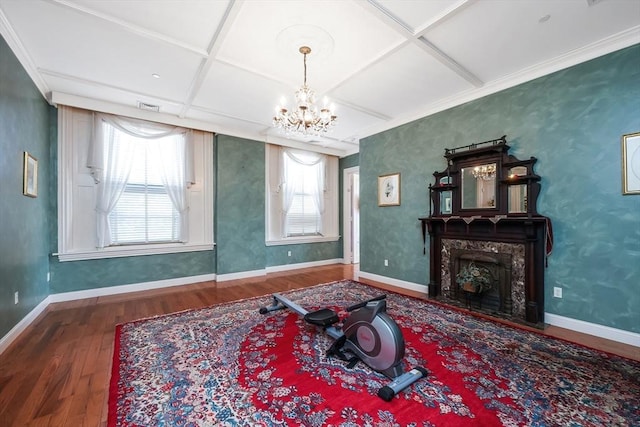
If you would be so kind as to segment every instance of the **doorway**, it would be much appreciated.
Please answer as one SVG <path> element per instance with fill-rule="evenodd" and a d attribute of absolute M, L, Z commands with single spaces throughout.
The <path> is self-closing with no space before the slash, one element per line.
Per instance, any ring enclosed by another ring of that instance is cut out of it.
<path fill-rule="evenodd" d="M 359 181 L 359 167 L 352 167 L 344 170 L 343 175 L 343 264 L 358 264 L 360 261 L 360 232 Z"/>

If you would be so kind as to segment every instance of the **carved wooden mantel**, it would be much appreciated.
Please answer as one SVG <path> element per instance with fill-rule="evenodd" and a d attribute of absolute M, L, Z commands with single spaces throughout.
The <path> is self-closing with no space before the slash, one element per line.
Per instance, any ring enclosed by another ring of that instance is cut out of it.
<path fill-rule="evenodd" d="M 445 171 L 434 173 L 435 184 L 430 186 L 430 215 L 420 218 L 424 242 L 429 244 L 430 266 L 429 297 L 441 299 L 443 286 L 443 249 L 448 250 L 444 242 L 495 242 L 495 246 L 504 248 L 506 244 L 515 244 L 524 246 L 524 256 L 514 262 L 522 273 L 521 277 L 524 282 L 523 318 L 512 319 L 541 327 L 544 321 L 544 281 L 545 259 L 549 251 L 551 242 L 551 224 L 548 218 L 537 213 L 537 200 L 540 190 L 540 177 L 532 170 L 537 159 L 520 160 L 508 154 L 509 147 L 506 143 L 506 137 L 445 151 L 447 166 Z M 476 171 L 481 168 L 492 171 L 490 177 L 477 175 Z M 482 247 L 498 251 L 490 245 L 477 243 Z"/>

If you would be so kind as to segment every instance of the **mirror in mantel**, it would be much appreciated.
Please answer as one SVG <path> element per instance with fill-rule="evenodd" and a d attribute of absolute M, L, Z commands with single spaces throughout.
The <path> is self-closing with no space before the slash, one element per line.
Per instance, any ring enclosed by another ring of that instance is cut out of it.
<path fill-rule="evenodd" d="M 444 191 L 440 193 L 440 209 L 442 214 L 452 214 L 452 191 Z M 447 176 L 440 178 L 439 183 L 442 185 L 452 184 L 452 180 L 450 176 Z"/>
<path fill-rule="evenodd" d="M 509 197 L 508 208 L 509 213 L 527 213 L 527 184 L 520 184 L 518 185 L 509 185 L 508 196 Z M 524 166 L 519 166 L 509 169 L 509 179 L 513 179 L 518 177 L 527 175 L 527 168 Z"/>
<path fill-rule="evenodd" d="M 470 167 L 462 168 L 462 209 L 490 209 L 495 208 L 496 186 L 496 163 L 489 163 Z"/>

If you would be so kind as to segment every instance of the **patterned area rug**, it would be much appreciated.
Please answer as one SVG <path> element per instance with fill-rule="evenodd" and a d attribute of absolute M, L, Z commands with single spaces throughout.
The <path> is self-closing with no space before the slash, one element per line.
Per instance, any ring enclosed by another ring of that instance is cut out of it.
<path fill-rule="evenodd" d="M 342 360 L 324 357 L 332 340 L 287 309 L 261 316 L 257 309 L 271 303 L 270 296 L 251 299 L 124 324 L 117 327 L 108 421 L 109 426 L 412 426 L 640 426 L 640 363 L 621 358 L 472 316 L 434 304 L 388 292 L 387 311 L 402 329 L 406 343 L 406 369 L 423 365 L 430 374 L 387 403 L 375 395 L 389 380 L 360 363 L 350 370 Z M 345 317 L 344 307 L 378 295 L 381 291 L 353 281 L 343 281 L 282 293 L 309 310 L 331 307 Z"/>

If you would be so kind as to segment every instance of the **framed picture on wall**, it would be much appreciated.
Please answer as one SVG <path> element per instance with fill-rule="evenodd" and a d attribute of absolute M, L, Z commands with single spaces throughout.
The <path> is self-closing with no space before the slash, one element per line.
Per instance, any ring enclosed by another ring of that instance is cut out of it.
<path fill-rule="evenodd" d="M 394 173 L 392 174 L 382 175 L 378 177 L 378 206 L 396 206 L 400 205 L 400 196 L 401 192 L 400 183 L 400 173 Z"/>
<path fill-rule="evenodd" d="M 622 135 L 622 177 L 623 193 L 624 195 L 635 194 L 640 194 L 640 132 L 637 133 Z"/>
<path fill-rule="evenodd" d="M 38 183 L 38 163 L 37 159 L 27 152 L 24 152 L 23 157 L 23 195 L 30 197 L 37 197 Z"/>

